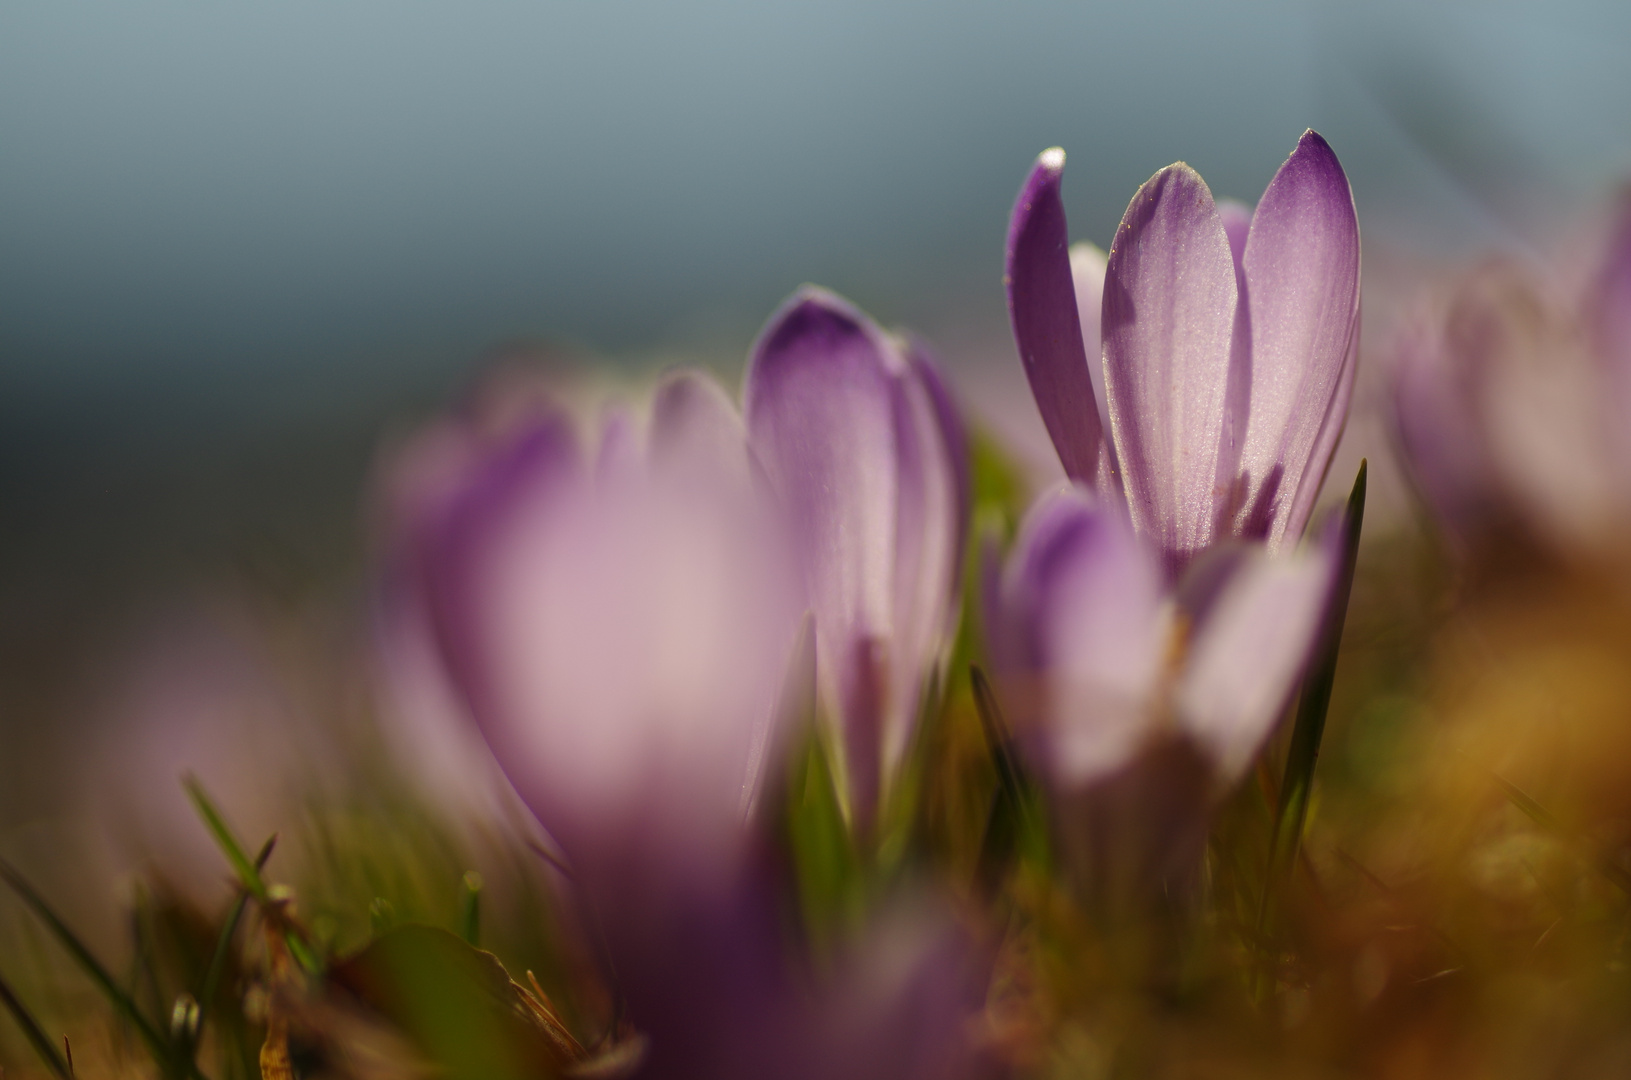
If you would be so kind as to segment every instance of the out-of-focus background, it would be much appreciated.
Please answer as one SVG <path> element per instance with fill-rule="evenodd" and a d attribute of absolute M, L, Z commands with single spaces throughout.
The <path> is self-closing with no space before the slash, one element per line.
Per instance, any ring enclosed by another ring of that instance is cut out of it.
<path fill-rule="evenodd" d="M 244 745 L 220 717 L 264 733 L 313 724 L 296 684 L 352 646 L 341 624 L 330 655 L 309 625 L 367 590 L 364 494 L 380 446 L 446 401 L 482 364 L 511 353 L 633 371 L 678 360 L 710 363 L 733 377 L 757 327 L 781 297 L 805 280 L 839 289 L 885 321 L 924 332 L 995 425 L 1036 430 L 1007 331 L 1001 285 L 1002 238 L 1013 196 L 1036 152 L 1058 143 L 1070 153 L 1065 193 L 1075 235 L 1106 245 L 1135 186 L 1171 160 L 1189 160 L 1220 194 L 1254 200 L 1306 126 L 1322 131 L 1349 170 L 1367 246 L 1367 333 L 1409 297 L 1389 296 L 1375 270 L 1543 244 L 1557 214 L 1631 177 L 1631 6 L 1609 0 L 1196 3 L 659 3 L 299 3 L 264 6 L 155 2 L 113 6 L 11 5 L 0 10 L 0 835 L 21 851 L 35 822 L 114 794 L 118 775 L 161 776 L 180 763 L 142 764 L 129 731 L 162 723 L 197 726 L 171 742 L 207 759 L 212 739 Z M 1357 416 L 1338 487 L 1360 453 L 1385 454 L 1378 427 Z M 303 630 L 284 641 L 265 629 L 293 611 Z"/>

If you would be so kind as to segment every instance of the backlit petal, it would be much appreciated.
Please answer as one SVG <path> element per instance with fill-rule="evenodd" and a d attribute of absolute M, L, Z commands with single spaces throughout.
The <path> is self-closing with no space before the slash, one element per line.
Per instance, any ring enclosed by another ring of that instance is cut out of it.
<path fill-rule="evenodd" d="M 863 802 L 878 785 L 883 733 L 889 701 L 889 643 L 895 627 L 898 512 L 901 499 L 900 438 L 901 379 L 906 365 L 891 341 L 862 313 L 827 291 L 806 286 L 774 315 L 754 347 L 744 385 L 745 413 L 751 446 L 788 508 L 816 621 L 818 665 L 824 696 L 842 718 L 852 787 Z"/>
<path fill-rule="evenodd" d="M 1188 165 L 1176 164 L 1158 173 L 1139 190 L 1125 214 L 1108 258 L 1103 310 L 1106 389 L 1113 436 L 1134 526 L 1160 547 L 1173 572 L 1216 539 L 1229 492 L 1219 476 L 1224 437 L 1238 294 L 1234 262 L 1220 218 L 1204 181 Z"/>
<path fill-rule="evenodd" d="M 1332 537 L 1295 554 L 1274 557 L 1259 547 L 1242 557 L 1197 627 L 1173 697 L 1180 724 L 1212 758 L 1224 783 L 1232 782 L 1245 770 L 1284 709 L 1306 665 L 1338 570 L 1338 529 Z"/>
<path fill-rule="evenodd" d="M 1077 488 L 1065 488 L 1043 498 L 1026 519 L 1004 582 L 1005 624 L 1021 636 L 1021 668 L 1004 673 L 1005 696 L 1036 768 L 1062 788 L 1082 788 L 1121 767 L 1138 751 L 1153 729 L 1156 691 L 1171 631 L 1170 606 L 1163 601 L 1163 574 L 1155 558 L 1114 509 Z"/>
<path fill-rule="evenodd" d="M 1060 187 L 1065 155 L 1057 146 L 1040 155 L 1015 203 L 1008 233 L 1006 280 L 1011 321 L 1022 362 L 1038 408 L 1068 476 L 1088 484 L 1094 484 L 1104 435 L 1088 367 L 1097 350 L 1084 350 Z"/>
<path fill-rule="evenodd" d="M 1323 138 L 1310 130 L 1277 173 L 1254 212 L 1242 260 L 1250 319 L 1250 400 L 1234 519 L 1236 535 L 1268 538 L 1272 549 L 1297 541 L 1341 429 L 1358 326 L 1360 270 L 1360 242 L 1352 194 L 1340 164 Z M 1341 396 L 1342 408 L 1333 412 L 1332 404 Z"/>

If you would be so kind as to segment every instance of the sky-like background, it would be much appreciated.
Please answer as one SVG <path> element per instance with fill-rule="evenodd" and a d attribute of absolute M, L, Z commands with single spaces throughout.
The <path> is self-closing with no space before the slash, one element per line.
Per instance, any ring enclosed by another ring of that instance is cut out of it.
<path fill-rule="evenodd" d="M 1321 129 L 1350 169 L 1367 229 L 1401 226 L 1424 243 L 1472 242 L 1510 188 L 1578 190 L 1608 183 L 1631 165 L 1631 6 L 1614 2 L 1185 3 L 747 2 L 359 3 L 10 5 L 0 12 L 0 388 L 7 426 L 72 427 L 92 409 L 145 407 L 268 420 L 319 408 L 336 394 L 385 401 L 405 382 L 458 367 L 496 340 L 541 336 L 613 351 L 746 334 L 801 280 L 829 282 L 887 317 L 936 320 L 949 299 L 1000 317 L 999 261 L 1004 216 L 1031 157 L 1056 142 L 1069 150 L 1068 202 L 1077 232 L 1104 244 L 1135 185 L 1172 159 L 1190 160 L 1221 194 L 1253 197 L 1307 125 Z"/>

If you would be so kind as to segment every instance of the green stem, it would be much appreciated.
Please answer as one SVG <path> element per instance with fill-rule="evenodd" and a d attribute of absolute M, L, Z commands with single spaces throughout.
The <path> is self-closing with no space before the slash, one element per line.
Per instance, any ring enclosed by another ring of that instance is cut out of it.
<path fill-rule="evenodd" d="M 220 982 L 225 972 L 226 960 L 237 928 L 246 909 L 249 897 L 245 891 L 239 891 L 227 919 L 218 936 L 197 1001 L 199 1010 L 198 1033 L 202 1033 L 205 1021 L 219 991 Z M 263 845 L 256 857 L 254 864 L 257 871 L 265 866 L 278 840 L 275 833 Z M 196 1036 L 190 1050 L 195 1054 L 198 1042 Z"/>
<path fill-rule="evenodd" d="M 1258 940 L 1265 941 L 1273 906 L 1297 863 L 1312 789 L 1313 778 L 1325 726 L 1355 570 L 1366 500 L 1367 462 L 1362 460 L 1345 509 L 1340 566 L 1333 592 L 1302 687 L 1278 801 L 1267 874 L 1258 912 L 1257 926 Z"/>

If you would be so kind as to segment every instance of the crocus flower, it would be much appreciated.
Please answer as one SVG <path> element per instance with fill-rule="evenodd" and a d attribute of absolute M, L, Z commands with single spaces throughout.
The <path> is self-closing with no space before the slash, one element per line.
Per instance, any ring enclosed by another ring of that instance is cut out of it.
<path fill-rule="evenodd" d="M 779 534 L 755 496 L 740 420 L 718 386 L 700 376 L 680 374 L 658 389 L 646 446 L 626 415 L 611 418 L 591 461 L 563 416 L 546 414 L 501 438 L 457 478 L 422 540 L 426 599 L 442 656 L 460 695 L 519 794 L 588 880 L 622 867 L 686 866 L 700 883 L 712 880 L 737 859 L 798 611 Z"/>
<path fill-rule="evenodd" d="M 822 697 L 830 713 L 840 718 L 853 811 L 863 822 L 906 748 L 926 681 L 946 646 L 955 617 L 960 548 L 968 512 L 962 432 L 944 385 L 920 347 L 892 340 L 860 311 L 829 292 L 805 287 L 772 317 L 753 349 L 744 385 L 745 413 L 752 446 L 789 508 L 815 622 Z"/>
<path fill-rule="evenodd" d="M 568 858 L 576 893 L 641 1028 L 651 1036 L 653 1070 L 677 1075 L 732 1049 L 700 1035 L 698 1010 L 726 1009 L 775 994 L 780 939 L 756 874 L 749 820 L 799 610 L 783 539 L 754 488 L 741 421 L 722 390 L 704 376 L 676 375 L 659 388 L 644 438 L 628 414 L 610 415 L 593 453 L 586 453 L 568 419 L 548 409 L 494 437 L 471 431 L 463 453 L 448 453 L 444 491 L 422 495 L 419 553 L 426 611 L 452 683 L 516 791 Z"/>
<path fill-rule="evenodd" d="M 1396 431 L 1415 480 L 1453 537 L 1465 545 L 1516 524 L 1567 551 L 1599 552 L 1617 545 L 1631 516 L 1631 286 L 1631 206 L 1624 206 L 1610 232 L 1606 253 L 1589 268 L 1578 286 L 1563 285 L 1569 270 L 1502 259 L 1488 261 L 1457 282 L 1447 300 L 1420 313 L 1396 341 L 1392 408 Z"/>
<path fill-rule="evenodd" d="M 1202 551 L 1222 539 L 1264 539 L 1274 551 L 1293 544 L 1304 530 L 1346 416 L 1357 356 L 1360 248 L 1351 190 L 1336 157 L 1322 138 L 1310 130 L 1272 180 L 1254 212 L 1233 204 L 1217 205 L 1200 175 L 1180 162 L 1156 173 L 1133 197 L 1102 269 L 1090 249 L 1070 250 L 1060 190 L 1065 153 L 1056 147 L 1041 154 L 1015 205 L 1008 240 L 1007 279 L 1010 312 L 1019 352 L 1045 423 L 1069 477 L 1124 498 L 1133 527 L 1158 545 L 1167 574 L 1176 575 Z"/>
<path fill-rule="evenodd" d="M 1066 832 L 1093 825 L 1068 811 L 1081 799 L 1115 787 L 1160 786 L 1106 832 L 1118 844 L 1151 830 L 1160 837 L 1136 857 L 1158 876 L 1171 858 L 1178 860 L 1212 800 L 1243 774 L 1283 710 L 1308 660 L 1338 567 L 1335 538 L 1275 556 L 1259 543 L 1220 548 L 1193 565 L 1176 590 L 1168 583 L 1158 550 L 1136 535 L 1116 506 L 1072 484 L 1043 497 L 1028 514 L 993 596 L 997 664 L 1005 703 L 1027 758 L 1050 792 Z"/>
<path fill-rule="evenodd" d="M 659 386 L 647 425 L 628 412 L 610 412 L 592 455 L 581 447 L 571 424 L 551 410 L 488 436 L 472 429 L 464 443 L 440 455 L 443 490 L 420 491 L 415 499 L 424 605 L 452 683 L 518 794 L 568 857 L 578 898 L 647 1047 L 641 1077 L 956 1076 L 969 1060 L 960 1029 L 979 992 L 977 956 L 942 919 L 889 964 L 844 959 L 827 979 L 813 979 L 782 919 L 794 905 L 755 825 L 760 790 L 785 741 L 779 700 L 805 602 L 783 511 L 751 457 L 742 420 L 721 389 L 707 377 L 680 373 Z M 846 1007 L 858 999 L 872 1002 L 866 1016 Z M 858 1061 L 847 1047 L 872 1048 Z"/>

